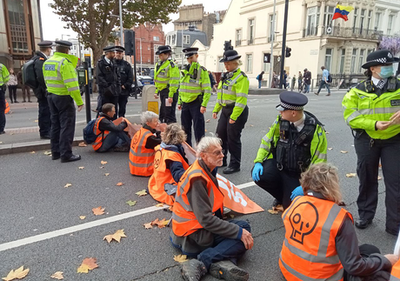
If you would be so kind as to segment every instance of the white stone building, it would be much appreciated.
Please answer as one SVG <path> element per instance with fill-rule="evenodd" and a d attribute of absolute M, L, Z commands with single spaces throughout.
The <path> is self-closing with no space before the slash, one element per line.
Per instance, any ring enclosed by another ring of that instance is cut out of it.
<path fill-rule="evenodd" d="M 363 72 L 361 65 L 366 59 L 367 54 L 376 48 L 382 35 L 394 35 L 400 32 L 400 0 L 357 0 L 350 2 L 342 2 L 341 5 L 354 7 L 353 11 L 349 14 L 347 22 L 342 19 L 332 20 L 337 1 L 321 0 L 290 0 L 289 5 L 286 46 L 292 49 L 290 57 L 285 59 L 285 68 L 291 77 L 306 68 L 311 71 L 315 84 L 318 79 L 317 75 L 322 73 L 320 68 L 323 64 L 331 73 L 336 83 L 342 79 L 347 83 L 354 78 L 361 78 Z M 200 58 L 206 68 L 212 71 L 223 71 L 223 65 L 219 61 L 223 54 L 224 41 L 231 40 L 234 47 L 242 56 L 242 64 L 241 69 L 246 72 L 253 87 L 257 84 L 256 76 L 263 70 L 266 74 L 263 79 L 269 79 L 270 63 L 263 63 L 264 53 L 271 53 L 271 41 L 273 34 L 273 0 L 233 0 L 222 22 L 214 25 L 214 37 L 209 48 L 195 42 L 196 47 L 200 47 Z M 274 70 L 280 73 L 280 66 L 279 57 L 281 53 L 283 24 L 285 0 L 276 0 L 276 22 L 273 54 L 275 59 Z"/>

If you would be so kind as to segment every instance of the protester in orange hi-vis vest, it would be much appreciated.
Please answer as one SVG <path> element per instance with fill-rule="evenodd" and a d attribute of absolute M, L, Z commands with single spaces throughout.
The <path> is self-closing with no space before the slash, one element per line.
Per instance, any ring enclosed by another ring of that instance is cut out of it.
<path fill-rule="evenodd" d="M 182 175 L 189 167 L 189 166 L 182 143 L 186 140 L 186 135 L 181 126 L 176 123 L 172 123 L 167 126 L 165 131 L 161 133 L 162 142 L 155 154 L 154 161 L 154 171 L 149 180 L 148 189 L 151 196 L 156 200 L 165 204 L 172 205 L 174 201 L 177 185 Z"/>
<path fill-rule="evenodd" d="M 112 121 L 115 114 L 115 105 L 111 103 L 107 103 L 102 106 L 102 111 L 99 115 L 96 121 L 94 128 L 94 133 L 98 136 L 92 146 L 96 152 L 106 152 L 111 150 L 121 152 L 128 152 L 130 144 L 130 138 L 124 130 L 128 125 L 128 121 L 123 118 L 123 121 L 119 125 L 115 125 L 113 121 Z"/>
<path fill-rule="evenodd" d="M 129 162 L 130 174 L 138 176 L 151 176 L 153 172 L 153 166 L 155 150 L 154 151 L 155 147 L 161 143 L 160 131 L 156 130 L 156 128 L 159 124 L 158 114 L 150 111 L 142 112 L 141 119 L 143 127 L 133 136 L 131 143 L 129 157 Z"/>
<path fill-rule="evenodd" d="M 171 240 L 172 244 L 192 259 L 181 264 L 182 277 L 186 280 L 199 280 L 208 272 L 213 276 L 219 279 L 232 280 L 248 280 L 249 274 L 243 269 L 236 266 L 232 261 L 237 261 L 245 252 L 253 247 L 253 238 L 250 232 L 250 225 L 245 221 L 232 220 L 228 221 L 222 219 L 223 213 L 223 194 L 219 189 L 216 177 L 216 168 L 222 166 L 224 157 L 220 139 L 215 137 L 203 137 L 197 145 L 197 159 L 182 176 L 179 182 L 173 208 Z"/>
<path fill-rule="evenodd" d="M 359 246 L 351 214 L 337 204 L 341 201 L 341 195 L 337 170 L 333 165 L 326 163 L 319 163 L 310 167 L 308 171 L 302 173 L 300 182 L 305 195 L 296 197 L 291 204 L 282 215 L 286 233 L 279 259 L 279 265 L 282 273 L 287 281 L 319 280 L 389 280 L 391 266 L 398 260 L 398 256 L 393 254 L 381 255 L 379 249 L 372 245 L 366 244 Z M 368 279 L 363 278 L 368 275 Z"/>
<path fill-rule="evenodd" d="M 393 266 L 391 273 L 390 281 L 400 281 L 400 260 L 396 262 Z"/>
<path fill-rule="evenodd" d="M 5 100 L 5 113 L 4 111 L 5 114 L 9 113 L 10 109 L 10 106 L 7 100 Z"/>

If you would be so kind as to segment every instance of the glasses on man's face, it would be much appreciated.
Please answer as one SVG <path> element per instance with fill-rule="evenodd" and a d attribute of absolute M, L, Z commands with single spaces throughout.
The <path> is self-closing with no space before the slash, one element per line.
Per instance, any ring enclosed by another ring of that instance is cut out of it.
<path fill-rule="evenodd" d="M 217 150 L 215 151 L 209 152 L 211 151 L 209 151 L 205 153 L 209 153 L 215 156 L 218 156 L 224 153 L 223 152 L 222 150 Z"/>

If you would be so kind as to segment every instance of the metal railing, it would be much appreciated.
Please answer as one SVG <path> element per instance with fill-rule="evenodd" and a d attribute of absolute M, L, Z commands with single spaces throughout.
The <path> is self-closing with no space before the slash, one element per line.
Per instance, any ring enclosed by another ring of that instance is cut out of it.
<path fill-rule="evenodd" d="M 316 27 L 309 27 L 303 30 L 303 37 L 313 36 L 317 36 L 318 30 L 318 28 Z"/>
<path fill-rule="evenodd" d="M 382 31 L 373 30 L 369 29 L 361 28 L 354 28 L 332 27 L 334 28 L 328 27 L 324 27 L 323 30 L 322 34 L 329 37 L 335 37 L 354 38 L 358 38 L 375 40 L 379 40 L 383 33 Z"/>

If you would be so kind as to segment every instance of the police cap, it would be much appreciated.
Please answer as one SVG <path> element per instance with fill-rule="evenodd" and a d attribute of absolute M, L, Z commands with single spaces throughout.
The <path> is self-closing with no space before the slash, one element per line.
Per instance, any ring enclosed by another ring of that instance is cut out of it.
<path fill-rule="evenodd" d="M 188 47 L 190 48 L 186 48 L 181 51 L 185 54 L 185 57 L 188 58 L 196 54 L 198 54 L 198 52 L 199 48 L 193 47 Z"/>
<path fill-rule="evenodd" d="M 107 53 L 108 52 L 114 52 L 115 51 L 115 47 L 113 44 L 112 46 L 108 46 L 104 48 L 103 47 L 103 51 Z"/>
<path fill-rule="evenodd" d="M 72 43 L 68 41 L 60 40 L 59 41 L 55 41 L 56 45 L 57 46 L 66 47 L 70 48 L 72 45 Z"/>
<path fill-rule="evenodd" d="M 115 51 L 118 52 L 124 52 L 125 50 L 125 48 L 121 46 L 115 46 Z"/>
<path fill-rule="evenodd" d="M 225 50 L 223 57 L 219 62 L 224 62 L 236 60 L 240 58 L 241 58 L 241 54 L 240 56 L 236 50 L 227 50 L 226 52 Z"/>
<path fill-rule="evenodd" d="M 396 62 L 399 62 L 399 58 L 394 57 L 392 53 L 388 50 L 378 50 L 371 53 L 367 56 L 367 62 L 361 66 L 363 67 L 361 68 L 367 69 L 372 66 L 376 66 L 388 64 L 392 64 Z"/>
<path fill-rule="evenodd" d="M 308 98 L 304 95 L 300 93 L 296 92 L 289 91 L 285 91 L 280 94 L 280 104 L 277 105 L 276 108 L 278 111 L 291 110 L 297 110 L 295 111 L 303 110 L 305 105 L 308 103 Z"/>
<path fill-rule="evenodd" d="M 53 42 L 51 41 L 43 41 L 41 43 L 40 41 L 37 45 L 40 47 L 45 48 L 51 48 L 53 44 Z"/>
<path fill-rule="evenodd" d="M 157 55 L 159 55 L 163 53 L 167 53 L 172 52 L 172 50 L 170 46 L 168 45 L 164 45 L 166 46 L 159 46 L 157 51 L 156 54 Z"/>

